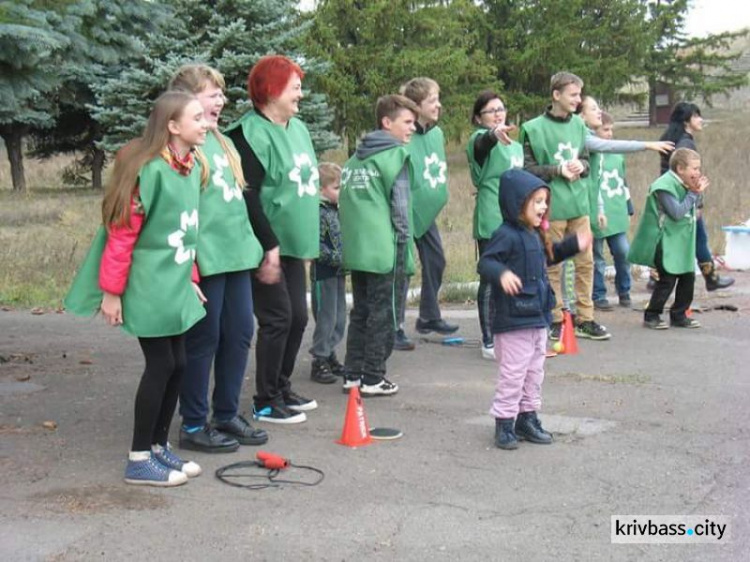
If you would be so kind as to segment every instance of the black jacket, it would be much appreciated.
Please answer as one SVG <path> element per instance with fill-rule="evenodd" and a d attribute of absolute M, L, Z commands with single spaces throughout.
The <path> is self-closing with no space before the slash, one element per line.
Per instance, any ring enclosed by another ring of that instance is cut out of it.
<path fill-rule="evenodd" d="M 575 235 L 567 237 L 562 241 L 553 245 L 554 260 L 547 259 L 540 232 L 527 228 L 519 219 L 525 202 L 532 193 L 541 187 L 548 187 L 541 179 L 523 170 L 513 169 L 502 174 L 499 202 L 504 222 L 493 234 L 480 258 L 478 270 L 483 279 L 491 284 L 495 310 L 491 332 L 498 333 L 522 329 L 547 328 L 551 320 L 550 313 L 555 304 L 555 298 L 549 282 L 546 270 L 547 265 L 559 262 L 579 252 L 578 241 Z M 523 287 L 519 294 L 512 296 L 505 293 L 500 284 L 500 278 L 509 269 L 522 280 Z"/>

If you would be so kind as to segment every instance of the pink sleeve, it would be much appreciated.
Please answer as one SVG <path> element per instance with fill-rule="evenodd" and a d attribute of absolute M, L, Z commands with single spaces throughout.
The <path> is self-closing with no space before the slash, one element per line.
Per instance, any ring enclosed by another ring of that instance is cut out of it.
<path fill-rule="evenodd" d="M 136 201 L 132 200 L 129 226 L 111 226 L 108 231 L 107 241 L 102 256 L 99 274 L 99 286 L 105 292 L 121 296 L 125 290 L 132 261 L 132 254 L 144 222 L 144 215 L 140 212 Z"/>

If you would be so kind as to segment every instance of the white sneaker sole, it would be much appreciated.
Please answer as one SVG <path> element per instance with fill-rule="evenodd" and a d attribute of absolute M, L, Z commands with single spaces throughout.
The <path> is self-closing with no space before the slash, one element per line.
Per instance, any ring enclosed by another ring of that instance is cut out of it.
<path fill-rule="evenodd" d="M 317 409 L 318 405 L 315 400 L 311 400 L 311 401 L 303 405 L 291 405 L 287 404 L 287 408 L 293 411 L 298 412 L 305 412 Z"/>
<path fill-rule="evenodd" d="M 300 411 L 297 415 L 287 418 L 276 418 L 263 416 L 255 417 L 255 420 L 262 422 L 278 424 L 286 425 L 293 424 L 301 423 L 305 422 L 307 418 L 305 414 Z"/>
<path fill-rule="evenodd" d="M 188 481 L 188 476 L 181 472 L 174 471 L 185 477 L 169 481 L 159 481 L 149 480 L 133 479 L 125 478 L 124 480 L 127 484 L 134 485 L 138 485 L 158 487 L 174 487 L 186 484 Z"/>
<path fill-rule="evenodd" d="M 384 396 L 388 396 L 396 394 L 399 390 L 397 386 L 395 388 L 384 390 L 377 386 L 369 387 L 363 385 L 360 389 L 361 396 L 366 397 Z"/>

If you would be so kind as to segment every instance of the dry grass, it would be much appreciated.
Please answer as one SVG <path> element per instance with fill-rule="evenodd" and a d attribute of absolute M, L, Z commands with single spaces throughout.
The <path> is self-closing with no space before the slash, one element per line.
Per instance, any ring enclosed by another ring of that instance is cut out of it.
<path fill-rule="evenodd" d="M 27 194 L 11 193 L 8 166 L 4 151 L 0 151 L 0 303 L 22 306 L 55 306 L 59 305 L 99 223 L 101 193 L 60 188 L 60 172 L 69 160 L 61 157 L 42 162 L 27 160 L 27 180 L 30 188 Z M 750 113 L 733 114 L 717 112 L 708 115 L 709 121 L 703 133 L 696 139 L 704 161 L 704 168 L 712 183 L 707 194 L 705 211 L 712 251 L 723 253 L 724 236 L 719 227 L 750 218 L 750 195 L 744 187 L 750 175 L 750 160 L 747 156 L 747 140 L 750 136 Z M 472 237 L 473 191 L 463 145 L 449 146 L 450 202 L 438 220 L 448 263 L 444 278 L 445 283 L 477 280 L 475 246 Z M 648 186 L 658 176 L 658 157 L 652 151 L 627 156 L 628 179 L 637 212 L 641 211 Z M 657 139 L 663 129 L 620 128 L 615 131 L 618 138 Z M 325 159 L 343 162 L 346 154 L 339 150 L 325 155 Z M 419 286 L 418 272 L 411 285 Z M 462 292 L 458 299 L 463 300 L 468 297 Z"/>

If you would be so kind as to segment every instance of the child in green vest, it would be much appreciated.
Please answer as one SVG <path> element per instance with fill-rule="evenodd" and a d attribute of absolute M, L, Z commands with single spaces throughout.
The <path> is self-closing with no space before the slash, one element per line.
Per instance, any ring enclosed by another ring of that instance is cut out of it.
<path fill-rule="evenodd" d="M 644 210 L 628 256 L 630 262 L 657 268 L 659 278 L 644 313 L 644 327 L 659 330 L 670 327 L 660 318 L 670 294 L 675 290 L 675 298 L 670 310 L 670 326 L 685 328 L 699 328 L 701 323 L 687 316 L 693 297 L 695 277 L 696 215 L 696 201 L 709 185 L 708 179 L 701 174 L 701 161 L 697 152 L 686 148 L 676 149 L 670 159 L 670 170 L 657 179 L 650 187 Z"/>
<path fill-rule="evenodd" d="M 399 308 L 403 292 L 412 234 L 411 226 L 410 183 L 411 166 L 409 154 L 405 147 L 416 129 L 415 125 L 419 110 L 415 103 L 402 95 L 388 95 L 378 99 L 376 106 L 377 129 L 364 136 L 353 157 L 348 160 L 343 169 L 339 203 L 344 267 L 351 271 L 353 301 L 347 338 L 344 390 L 359 386 L 362 396 L 394 395 L 399 386 L 385 378 L 387 360 L 392 352 Z"/>
<path fill-rule="evenodd" d="M 649 150 L 668 155 L 674 148 L 674 143 L 666 141 L 612 140 L 614 120 L 601 110 L 596 100 L 591 95 L 584 95 L 577 111 L 590 130 L 586 140 L 586 146 L 590 151 L 591 172 L 589 176 L 589 185 L 591 224 L 595 239 L 594 246 L 594 279 L 592 296 L 595 309 L 607 311 L 613 308 L 606 297 L 606 286 L 604 278 L 605 262 L 603 256 L 603 246 L 605 237 L 614 258 L 616 272 L 615 283 L 621 307 L 631 306 L 630 291 L 631 281 L 627 254 L 628 250 L 627 233 L 633 210 L 629 197 L 629 191 L 624 183 L 624 160 L 621 154 Z"/>
<path fill-rule="evenodd" d="M 209 453 L 231 452 L 243 445 L 260 445 L 268 441 L 268 434 L 263 430 L 254 428 L 239 412 L 239 404 L 254 327 L 250 270 L 259 266 L 263 252 L 250 223 L 243 195 L 245 183 L 238 154 L 231 141 L 218 130 L 218 123 L 225 103 L 223 75 L 204 64 L 191 64 L 180 67 L 171 80 L 168 89 L 188 91 L 196 96 L 203 106 L 209 129 L 204 145 L 200 148 L 210 166 L 209 183 L 201 192 L 199 215 L 200 226 L 197 253 L 201 289 L 206 297 L 206 316 L 186 333 L 187 363 L 180 391 L 180 412 L 183 421 L 180 432 L 179 448 Z M 212 420 L 208 424 L 209 404 L 209 388 L 213 370 L 214 385 L 211 396 Z"/>
<path fill-rule="evenodd" d="M 594 258 L 595 266 L 592 298 L 596 308 L 607 308 L 606 287 L 604 275 L 606 264 L 604 257 L 604 246 L 605 240 L 613 257 L 615 272 L 615 287 L 618 295 L 619 305 L 626 308 L 631 306 L 630 290 L 631 286 L 630 264 L 627 259 L 629 249 L 628 234 L 634 210 L 626 180 L 625 158 L 620 154 L 599 153 L 598 173 L 595 180 L 599 185 L 592 185 L 592 191 L 599 195 L 606 220 L 601 226 L 592 213 L 591 223 L 594 236 Z M 606 140 L 612 140 L 614 128 L 614 120 L 610 114 L 602 111 L 601 124 L 595 131 L 597 136 Z"/>
<path fill-rule="evenodd" d="M 446 264 L 442 242 L 436 221 L 437 217 L 448 201 L 448 176 L 443 132 L 437 124 L 441 112 L 440 89 L 436 81 L 426 77 L 419 77 L 408 81 L 400 88 L 400 93 L 415 103 L 419 109 L 415 133 L 406 147 L 410 155 L 414 173 L 411 182 L 411 189 L 413 216 L 413 233 L 421 264 L 421 285 L 419 313 L 415 329 L 422 334 L 433 332 L 445 335 L 456 332 L 459 327 L 442 320 L 438 297 Z M 396 343 L 403 349 L 405 335 L 400 326 L 396 336 Z M 398 312 L 403 325 L 404 310 Z M 404 290 L 408 291 L 408 280 Z"/>
<path fill-rule="evenodd" d="M 135 420 L 132 444 L 124 480 L 130 484 L 158 486 L 177 486 L 202 473 L 197 463 L 184 461 L 173 452 L 168 443 L 169 428 L 177 402 L 182 374 L 185 368 L 185 333 L 205 315 L 205 298 L 196 283 L 191 281 L 197 245 L 198 209 L 201 185 L 207 185 L 209 165 L 193 148 L 204 143 L 208 126 L 201 103 L 192 94 L 174 91 L 163 94 L 156 102 L 143 135 L 118 156 L 103 202 L 103 224 L 65 300 L 66 307 L 74 313 L 91 315 L 99 309 L 108 323 L 138 337 L 146 365 L 135 399 Z"/>
<path fill-rule="evenodd" d="M 483 253 L 493 233 L 503 222 L 499 204 L 500 179 L 503 173 L 510 169 L 523 167 L 523 150 L 521 145 L 508 137 L 508 132 L 515 128 L 506 124 L 507 110 L 503 101 L 496 92 L 487 90 L 480 93 L 474 104 L 472 114 L 472 123 L 476 128 L 469 138 L 466 149 L 472 182 L 477 191 L 473 219 L 473 235 L 477 245 L 479 256 Z M 482 358 L 495 361 L 494 342 L 491 325 L 494 312 L 494 302 L 491 296 L 491 283 L 480 277 L 477 295 L 478 316 L 482 335 Z"/>
<path fill-rule="evenodd" d="M 316 323 L 310 352 L 313 356 L 311 380 L 323 384 L 332 384 L 344 376 L 344 368 L 337 358 L 335 348 L 342 341 L 346 328 L 346 272 L 343 268 L 341 234 L 338 205 L 341 176 L 341 167 L 331 162 L 319 163 L 320 183 L 320 254 L 318 259 L 312 261 L 310 268 L 312 311 Z"/>
<path fill-rule="evenodd" d="M 524 149 L 524 168 L 546 182 L 551 189 L 550 234 L 554 241 L 559 241 L 566 235 L 578 233 L 590 233 L 588 183 L 583 179 L 588 177 L 590 170 L 586 146 L 587 128 L 582 119 L 574 114 L 581 101 L 582 80 L 576 75 L 566 72 L 560 72 L 551 77 L 551 104 L 542 115 L 523 124 L 521 128 L 520 141 Z M 606 328 L 594 321 L 594 309 L 591 297 L 593 282 L 593 256 L 590 248 L 575 257 L 576 336 L 596 340 L 608 340 L 611 336 Z M 562 299 L 559 299 L 553 311 L 550 339 L 559 339 L 562 322 Z M 561 295 L 561 266 L 557 264 L 549 267 L 548 271 L 551 286 L 557 295 Z"/>

